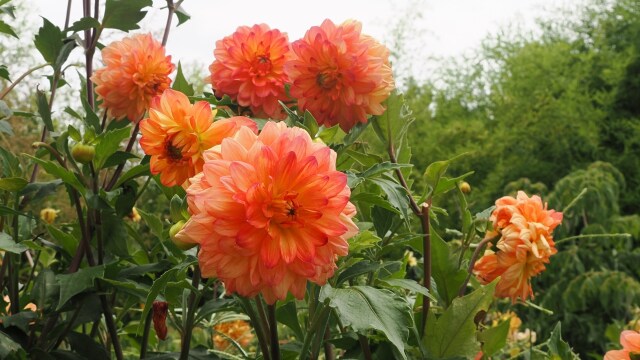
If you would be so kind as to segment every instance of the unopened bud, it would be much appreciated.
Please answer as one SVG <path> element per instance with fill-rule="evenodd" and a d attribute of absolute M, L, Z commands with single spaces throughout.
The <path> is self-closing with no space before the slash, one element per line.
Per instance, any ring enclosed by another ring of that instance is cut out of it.
<path fill-rule="evenodd" d="M 84 164 L 88 164 L 94 159 L 95 155 L 95 149 L 93 146 L 80 143 L 78 143 L 72 148 L 71 153 L 72 157 L 78 162 Z"/>
<path fill-rule="evenodd" d="M 165 340 L 167 336 L 168 328 L 167 330 L 166 319 L 168 311 L 168 303 L 164 301 L 154 301 L 152 307 L 152 319 L 154 327 L 156 334 L 160 340 Z"/>
<path fill-rule="evenodd" d="M 464 193 L 466 194 L 470 193 L 471 189 L 470 185 L 468 182 L 464 181 L 459 184 L 459 186 L 460 190 Z"/>
<path fill-rule="evenodd" d="M 191 249 L 197 245 L 194 243 L 186 242 L 180 239 L 179 235 L 177 234 L 181 231 L 185 224 L 184 220 L 179 221 L 170 228 L 169 233 L 171 239 L 174 244 L 181 250 L 185 251 Z"/>

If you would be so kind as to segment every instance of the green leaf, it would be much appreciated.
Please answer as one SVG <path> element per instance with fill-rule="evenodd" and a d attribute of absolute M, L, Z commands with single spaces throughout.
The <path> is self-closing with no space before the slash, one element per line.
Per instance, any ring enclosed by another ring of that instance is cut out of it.
<path fill-rule="evenodd" d="M 104 28 L 118 29 L 127 32 L 131 30 L 139 29 L 138 23 L 145 17 L 147 11 L 142 11 L 143 8 L 152 6 L 152 0 L 107 0 L 105 6 L 105 11 L 102 24 Z"/>
<path fill-rule="evenodd" d="M 383 178 L 373 178 L 367 180 L 379 186 L 382 190 L 387 196 L 387 200 L 397 209 L 399 210 L 403 219 L 408 220 L 408 215 L 409 201 L 407 191 L 399 184 L 395 181 Z"/>
<path fill-rule="evenodd" d="M 69 232 L 65 232 L 55 227 L 48 225 L 47 229 L 49 233 L 55 241 L 57 245 L 58 245 L 67 252 L 69 256 L 73 255 L 79 243 L 78 239 Z"/>
<path fill-rule="evenodd" d="M 295 301 L 289 301 L 276 309 L 276 315 L 277 321 L 289 327 L 293 331 L 295 336 L 299 339 L 304 339 L 304 334 L 300 325 L 298 317 L 298 312 Z"/>
<path fill-rule="evenodd" d="M 191 15 L 188 14 L 181 5 L 176 9 L 176 11 L 175 13 L 178 19 L 178 26 L 182 25 L 185 22 L 191 18 Z"/>
<path fill-rule="evenodd" d="M 6 190 L 4 191 L 14 192 L 22 190 L 29 182 L 26 180 L 22 178 L 16 177 L 11 177 L 9 178 L 0 178 L 0 190 Z"/>
<path fill-rule="evenodd" d="M 551 333 L 548 344 L 550 359 L 555 360 L 571 360 L 575 358 L 572 352 L 571 348 L 568 343 L 562 340 L 561 330 L 561 326 L 560 322 L 558 322 Z"/>
<path fill-rule="evenodd" d="M 113 188 L 117 188 L 125 182 L 132 179 L 142 176 L 150 176 L 149 163 L 143 163 L 145 164 L 140 164 L 133 167 L 125 172 L 119 179 Z"/>
<path fill-rule="evenodd" d="M 428 165 L 426 171 L 425 169 L 424 178 L 425 180 L 430 187 L 430 193 L 433 194 L 438 187 L 441 180 L 449 166 L 452 162 L 464 156 L 468 155 L 468 153 L 463 153 L 448 160 L 434 162 Z M 465 174 L 463 177 L 467 176 Z"/>
<path fill-rule="evenodd" d="M 233 311 L 237 309 L 237 304 L 235 299 L 218 299 L 220 298 L 210 300 L 205 303 L 199 308 L 195 318 L 195 324 L 215 313 L 222 312 Z"/>
<path fill-rule="evenodd" d="M 3 232 L 0 232 L 0 250 L 10 252 L 15 254 L 19 254 L 27 250 L 28 247 L 20 243 L 16 243 L 11 236 Z"/>
<path fill-rule="evenodd" d="M 3 332 L 0 332 L 0 358 L 5 359 L 26 359 L 26 354 L 22 347 L 17 343 L 13 341 L 13 339 Z M 22 356 L 18 357 L 20 353 Z"/>
<path fill-rule="evenodd" d="M 41 165 L 46 172 L 61 179 L 65 183 L 69 185 L 75 189 L 84 196 L 86 191 L 84 187 L 72 172 L 50 161 L 45 160 L 37 158 L 27 154 L 23 154 L 27 157 L 33 160 Z"/>
<path fill-rule="evenodd" d="M 88 289 L 93 287 L 95 279 L 104 276 L 105 267 L 103 265 L 99 266 L 91 267 L 78 270 L 76 273 L 68 274 L 60 274 L 56 275 L 56 279 L 60 287 L 59 302 L 56 310 L 60 310 L 66 303 L 70 299 L 74 296 Z"/>
<path fill-rule="evenodd" d="M 455 259 L 451 256 L 448 245 L 432 227 L 430 232 L 431 236 L 432 266 L 432 276 L 437 284 L 438 293 L 446 305 L 450 304 L 453 299 L 457 296 L 460 287 L 465 280 L 467 275 L 466 271 L 457 268 Z"/>
<path fill-rule="evenodd" d="M 103 168 L 107 168 L 119 165 L 125 163 L 127 160 L 136 158 L 137 160 L 138 156 L 129 152 L 121 151 L 117 151 L 114 153 L 106 159 L 103 165 Z"/>
<path fill-rule="evenodd" d="M 392 163 L 387 161 L 382 163 L 377 164 L 371 167 L 365 171 L 359 174 L 360 177 L 367 178 L 371 178 L 393 170 L 411 167 L 414 165 L 410 164 L 402 164 Z"/>
<path fill-rule="evenodd" d="M 386 110 L 383 115 L 373 117 L 371 122 L 378 137 L 385 145 L 389 144 L 390 139 L 395 144 L 400 143 L 409 126 L 413 121 L 412 115 L 404 100 L 404 96 L 395 89 L 390 95 L 385 102 Z"/>
<path fill-rule="evenodd" d="M 320 293 L 320 301 L 329 300 L 329 306 L 337 311 L 344 325 L 351 326 L 354 330 L 362 333 L 367 330 L 376 330 L 382 332 L 396 348 L 403 359 L 407 359 L 404 351 L 409 335 L 409 330 L 414 326 L 411 308 L 407 301 L 387 289 L 378 289 L 367 286 L 355 286 L 344 289 L 335 289 L 328 285 L 324 285 Z"/>
<path fill-rule="evenodd" d="M 348 280 L 364 274 L 366 274 L 377 270 L 381 268 L 383 265 L 377 262 L 372 262 L 368 260 L 363 260 L 352 265 L 340 273 L 337 279 L 336 284 L 340 284 Z"/>
<path fill-rule="evenodd" d="M 63 46 L 64 35 L 62 30 L 43 17 L 43 25 L 35 36 L 34 44 L 47 63 L 54 65 Z"/>
<path fill-rule="evenodd" d="M 307 110 L 305 110 L 305 112 L 303 116 L 303 123 L 308 130 L 311 137 L 314 138 L 318 135 L 319 127 L 317 122 L 313 115 Z"/>
<path fill-rule="evenodd" d="M 483 354 L 489 357 L 497 353 L 506 346 L 508 334 L 509 334 L 510 322 L 508 319 L 507 321 L 503 321 L 498 325 L 485 330 L 478 334 L 478 339 L 482 344 L 482 350 Z"/>
<path fill-rule="evenodd" d="M 122 141 L 130 136 L 132 130 L 128 127 L 106 132 L 102 134 L 97 138 L 98 142 L 95 149 L 96 153 L 94 161 L 96 168 L 101 169 L 104 167 L 106 160 L 118 150 Z"/>
<path fill-rule="evenodd" d="M 433 295 L 422 285 L 411 279 L 397 279 L 391 278 L 389 279 L 378 279 L 378 283 L 379 282 L 390 287 L 397 287 L 417 293 L 426 296 L 433 301 L 437 301 Z"/>
<path fill-rule="evenodd" d="M 126 227 L 121 216 L 117 215 L 114 211 L 110 210 L 101 211 L 102 215 L 102 225 L 105 250 L 108 252 L 123 258 L 129 258 L 131 255 L 129 251 L 128 244 L 129 239 Z"/>
<path fill-rule="evenodd" d="M 385 209 L 397 214 L 400 214 L 400 211 L 394 207 L 391 203 L 378 194 L 368 193 L 359 193 L 355 195 L 352 195 L 351 200 L 352 202 L 365 203 L 378 206 Z"/>
<path fill-rule="evenodd" d="M 145 222 L 151 231 L 160 241 L 164 241 L 163 226 L 162 222 L 157 215 L 149 213 L 140 209 L 137 209 L 142 218 Z"/>
<path fill-rule="evenodd" d="M 5 101 L 0 100 L 0 119 L 3 119 L 11 117 L 13 114 L 12 110 L 10 109 Z M 7 123 L 6 127 L 7 126 L 9 126 L 10 131 L 11 130 L 11 126 Z"/>
<path fill-rule="evenodd" d="M 38 112 L 44 123 L 46 127 L 50 132 L 54 130 L 52 121 L 51 117 L 51 113 L 46 95 L 43 91 L 37 90 L 37 102 Z"/>
<path fill-rule="evenodd" d="M 150 289 L 146 300 L 141 319 L 145 319 L 152 306 L 153 302 L 160 293 L 164 292 L 165 288 L 170 281 L 175 281 L 178 273 L 180 269 L 172 268 L 163 274 L 153 282 L 153 284 Z M 143 327 L 144 322 L 140 322 L 138 326 L 137 333 L 140 333 Z"/>
<path fill-rule="evenodd" d="M 176 77 L 171 88 L 178 91 L 188 96 L 193 96 L 195 92 L 192 85 L 186 80 L 182 71 L 181 63 L 179 62 L 178 64 Z"/>
<path fill-rule="evenodd" d="M 389 211 L 382 207 L 374 206 L 371 212 L 376 233 L 380 238 L 386 237 L 388 232 L 392 227 L 394 222 L 394 212 Z M 395 213 L 399 213 L 396 209 Z"/>
<path fill-rule="evenodd" d="M 36 194 L 31 195 L 31 201 L 33 201 L 44 198 L 57 190 L 58 186 L 62 185 L 63 183 L 60 179 L 56 179 L 49 182 L 37 182 L 28 184 L 19 194 L 24 195 L 34 193 Z"/>
<path fill-rule="evenodd" d="M 2 78 L 6 80 L 11 81 L 9 72 L 6 66 L 4 65 L 0 65 L 0 78 Z"/>
<path fill-rule="evenodd" d="M 12 28 L 8 24 L 1 20 L 0 21 L 0 33 L 2 33 L 10 35 L 16 38 L 19 38 Z"/>
<path fill-rule="evenodd" d="M 84 30 L 100 27 L 100 24 L 97 20 L 92 17 L 84 17 L 79 20 L 74 22 L 72 26 L 66 29 L 67 31 L 78 32 Z"/>
<path fill-rule="evenodd" d="M 436 358 L 442 359 L 456 357 L 473 358 L 476 353 L 480 350 L 480 346 L 476 339 L 476 327 L 475 318 L 478 313 L 482 311 L 487 311 L 489 306 L 493 300 L 495 288 L 497 280 L 488 285 L 483 287 L 463 297 L 454 299 L 452 303 L 438 319 L 431 318 L 427 324 L 426 336 L 424 340 L 427 351 Z"/>

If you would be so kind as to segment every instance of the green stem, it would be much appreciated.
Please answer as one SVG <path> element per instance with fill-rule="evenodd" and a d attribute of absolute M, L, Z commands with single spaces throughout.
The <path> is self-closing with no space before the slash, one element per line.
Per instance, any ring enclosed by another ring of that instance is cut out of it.
<path fill-rule="evenodd" d="M 18 84 L 29 75 L 34 72 L 47 66 L 51 64 L 47 63 L 46 63 L 34 67 L 29 69 L 19 77 L 9 86 L 0 93 L 0 100 L 4 99 L 5 96 Z"/>
<path fill-rule="evenodd" d="M 243 297 L 238 296 L 237 298 L 240 302 L 246 313 L 248 315 L 257 335 L 260 348 L 263 354 L 264 360 L 270 360 L 270 355 L 268 346 L 267 333 L 263 326 L 252 305 L 250 301 Z"/>
<path fill-rule="evenodd" d="M 140 355 L 140 359 L 144 359 L 146 357 L 147 353 L 148 343 L 152 318 L 153 311 L 149 311 L 145 320 L 145 322 L 143 336 L 141 343 Z"/>
<path fill-rule="evenodd" d="M 318 329 L 323 322 L 322 319 L 325 319 L 329 314 L 331 309 L 327 304 L 323 304 L 321 310 L 317 311 L 304 339 L 303 345 L 300 354 L 300 360 L 306 360 L 308 357 L 309 349 L 314 335 L 318 330 Z"/>
<path fill-rule="evenodd" d="M 199 266 L 196 264 L 193 274 L 192 286 L 194 287 L 190 295 L 188 308 L 187 309 L 187 318 L 182 339 L 180 356 L 180 360 L 188 360 L 189 356 L 190 345 L 194 323 L 195 315 L 201 292 L 198 290 L 201 274 Z"/>
<path fill-rule="evenodd" d="M 574 240 L 579 239 L 588 238 L 609 237 L 614 238 L 619 237 L 623 238 L 627 238 L 627 239 L 632 237 L 632 235 L 627 233 L 617 233 L 613 234 L 592 234 L 578 235 L 565 238 L 562 239 L 555 242 L 556 246 L 563 243 Z"/>
<path fill-rule="evenodd" d="M 280 360 L 280 355 L 278 333 L 276 315 L 276 307 L 275 303 L 271 305 L 267 305 L 267 315 L 269 323 L 270 335 L 270 340 L 271 344 L 270 348 L 271 352 L 271 360 Z"/>

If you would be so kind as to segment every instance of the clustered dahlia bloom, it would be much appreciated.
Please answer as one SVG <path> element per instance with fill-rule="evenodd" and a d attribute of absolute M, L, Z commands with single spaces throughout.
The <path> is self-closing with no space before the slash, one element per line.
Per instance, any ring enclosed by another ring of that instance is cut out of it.
<path fill-rule="evenodd" d="M 236 320 L 215 324 L 214 329 L 215 333 L 213 337 L 214 344 L 216 349 L 221 350 L 228 348 L 231 344 L 228 338 L 232 339 L 238 343 L 241 347 L 247 347 L 250 343 L 254 336 L 251 331 L 251 327 L 249 323 L 243 320 Z"/>
<path fill-rule="evenodd" d="M 348 251 L 347 240 L 359 231 L 352 220 L 357 209 L 349 202 L 350 192 L 345 174 L 336 170 L 336 153 L 324 144 L 312 141 L 308 133 L 299 128 L 287 128 L 284 123 L 268 122 L 258 136 L 248 127 L 243 127 L 232 137 L 224 139 L 221 144 L 204 152 L 205 163 L 202 172 L 191 179 L 191 186 L 186 190 L 191 218 L 176 236 L 181 242 L 200 244 L 199 261 L 203 277 L 217 277 L 223 281 L 228 293 L 236 292 L 243 296 L 251 297 L 261 293 L 269 304 L 286 297 L 289 290 L 298 299 L 303 299 L 307 279 L 322 285 L 334 274 L 336 257 L 346 255 Z"/>
<path fill-rule="evenodd" d="M 215 60 L 209 67 L 211 74 L 210 80 L 217 96 L 228 95 L 241 106 L 250 108 L 254 115 L 258 117 L 268 117 L 280 120 L 287 117 L 277 100 L 287 100 L 285 92 L 285 84 L 287 78 L 284 72 L 284 64 L 290 57 L 290 46 L 287 35 L 276 29 L 271 29 L 265 24 L 251 26 L 241 26 L 231 35 L 216 42 L 216 47 L 214 51 Z"/>
<path fill-rule="evenodd" d="M 242 126 L 247 126 L 257 133 L 257 125 L 251 120 L 244 117 L 236 117 L 213 121 L 214 114 L 208 102 L 200 101 L 192 105 L 186 95 L 168 88 L 162 95 L 154 98 L 149 111 L 149 118 L 143 120 L 140 124 L 141 134 L 140 145 L 145 153 L 151 156 L 150 163 L 150 170 L 152 174 L 159 174 L 162 184 L 169 187 L 183 184 L 191 177 L 202 171 L 204 160 L 202 153 L 207 149 L 221 143 L 223 139 L 234 134 Z"/>
<path fill-rule="evenodd" d="M 500 237 L 496 246 L 498 251 L 487 250 L 482 258 L 475 263 L 473 272 L 484 285 L 501 276 L 496 288 L 496 296 L 511 298 L 514 303 L 518 299 L 526 300 L 534 295 L 530 285 L 530 279 L 543 271 L 551 256 L 557 252 L 553 242 L 552 231 L 562 222 L 562 213 L 547 209 L 547 205 L 542 203 L 540 196 L 528 197 L 524 192 L 519 191 L 516 198 L 506 196 L 496 200 L 496 207 L 490 218 L 493 224 L 493 230 L 487 233 L 486 238 Z"/>
<path fill-rule="evenodd" d="M 118 121 L 125 117 L 134 122 L 138 122 L 144 114 L 154 96 L 159 95 L 172 84 L 169 75 L 176 68 L 171 62 L 171 56 L 165 56 L 165 49 L 160 43 L 154 40 L 150 34 L 144 34 L 125 38 L 119 41 L 113 42 L 102 50 L 102 59 L 106 66 L 96 71 L 91 78 L 96 86 L 95 91 L 102 101 L 101 107 L 107 109 L 110 115 Z"/>
<path fill-rule="evenodd" d="M 303 39 L 291 43 L 295 59 L 285 64 L 285 71 L 290 79 L 291 85 L 290 94 L 298 100 L 298 107 L 303 113 L 306 109 L 311 112 L 319 123 L 326 126 L 340 125 L 341 129 L 347 132 L 358 123 L 367 123 L 367 115 L 382 115 L 385 109 L 381 104 L 390 94 L 394 87 L 392 72 L 389 62 L 389 50 L 368 35 L 361 34 L 361 22 L 349 20 L 337 26 L 327 18 L 320 26 L 313 27 L 307 31 Z"/>
<path fill-rule="evenodd" d="M 620 350 L 612 350 L 607 352 L 604 357 L 604 360 L 628 360 L 637 358 L 640 354 L 640 333 L 633 331 L 629 330 L 621 331 L 620 338 L 620 344 L 624 347 Z"/>

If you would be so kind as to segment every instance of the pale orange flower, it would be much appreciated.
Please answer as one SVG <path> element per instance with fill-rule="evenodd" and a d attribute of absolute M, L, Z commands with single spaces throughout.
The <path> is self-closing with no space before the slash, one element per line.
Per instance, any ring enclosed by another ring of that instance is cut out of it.
<path fill-rule="evenodd" d="M 237 342 L 241 347 L 247 347 L 250 343 L 254 336 L 251 330 L 250 324 L 243 320 L 237 320 L 220 323 L 213 326 L 216 332 L 213 336 L 214 345 L 216 349 L 223 350 L 227 349 L 230 345 L 229 340 L 220 334 L 223 334 Z"/>
<path fill-rule="evenodd" d="M 551 256 L 557 252 L 551 232 L 562 222 L 562 213 L 547 209 L 547 205 L 537 196 L 528 197 L 524 192 L 519 191 L 516 198 L 507 196 L 497 200 L 495 209 L 490 218 L 493 224 L 493 230 L 486 233 L 486 238 L 500 237 L 497 243 L 497 252 L 488 249 L 482 258 L 477 261 L 474 266 L 474 273 L 483 284 L 487 284 L 499 276 L 501 277 L 496 287 L 496 296 L 511 298 L 514 303 L 517 299 L 525 300 L 533 296 L 530 279 L 543 271 Z"/>
<path fill-rule="evenodd" d="M 96 71 L 91 78 L 96 86 L 95 90 L 102 102 L 101 107 L 107 109 L 110 115 L 117 120 L 127 117 L 131 122 L 138 122 L 148 108 L 153 97 L 162 93 L 171 83 L 169 75 L 176 68 L 171 62 L 171 56 L 165 56 L 165 49 L 160 43 L 154 40 L 150 34 L 139 34 L 114 42 L 102 50 L 102 59 L 106 66 Z"/>
<path fill-rule="evenodd" d="M 146 154 L 151 156 L 150 163 L 151 174 L 160 174 L 160 179 L 163 185 L 170 186 L 182 185 L 191 177 L 201 171 L 204 163 L 202 153 L 213 146 L 221 143 L 224 138 L 232 135 L 242 126 L 249 126 L 257 133 L 257 125 L 251 120 L 244 117 L 235 117 L 213 121 L 214 114 L 208 102 L 200 101 L 192 105 L 186 95 L 168 88 L 162 95 L 153 99 L 149 113 L 149 118 L 143 120 L 140 124 L 141 135 L 140 145 Z"/>
<path fill-rule="evenodd" d="M 634 331 L 626 330 L 621 332 L 620 338 L 620 342 L 622 346 L 622 350 L 612 350 L 607 352 L 604 357 L 604 360 L 630 360 L 633 354 L 635 359 L 640 355 L 640 333 Z"/>
<path fill-rule="evenodd" d="M 271 29 L 264 23 L 250 27 L 244 26 L 239 27 L 235 33 L 216 42 L 216 48 L 214 52 L 215 60 L 209 67 L 211 74 L 210 80 L 217 96 L 228 95 L 240 105 L 244 107 L 249 107 L 256 117 L 268 117 L 280 120 L 286 117 L 285 113 L 278 102 L 286 100 L 285 85 L 287 78 L 284 72 L 284 64 L 291 57 L 290 46 L 287 35 L 276 29 Z"/>
<path fill-rule="evenodd" d="M 285 65 L 285 70 L 291 81 L 290 95 L 298 99 L 298 106 L 301 111 L 309 110 L 320 124 L 331 126 L 338 124 L 344 131 L 348 131 L 358 123 L 366 123 L 368 115 L 381 115 L 385 109 L 381 104 L 390 94 L 394 87 L 394 82 L 388 58 L 390 53 L 387 48 L 368 35 L 361 34 L 361 23 L 350 19 L 337 27 L 332 21 L 327 19 L 319 26 L 312 27 L 301 40 L 291 43 L 296 58 Z"/>
<path fill-rule="evenodd" d="M 251 297 L 261 293 L 269 304 L 286 297 L 289 290 L 298 300 L 303 298 L 308 280 L 322 285 L 334 274 L 336 257 L 346 255 L 348 251 L 347 239 L 356 234 L 358 229 L 352 220 L 356 208 L 349 202 L 350 194 L 346 175 L 336 170 L 336 153 L 324 144 L 312 141 L 307 132 L 299 128 L 287 128 L 284 123 L 268 122 L 257 137 L 250 129 L 243 127 L 234 137 L 225 139 L 220 146 L 214 147 L 204 153 L 206 161 L 202 172 L 192 179 L 192 184 L 187 190 L 187 198 L 192 216 L 177 236 L 181 241 L 200 244 L 199 263 L 204 277 L 217 277 L 223 281 L 227 292 Z"/>

